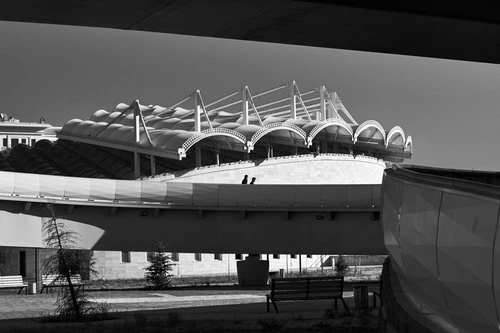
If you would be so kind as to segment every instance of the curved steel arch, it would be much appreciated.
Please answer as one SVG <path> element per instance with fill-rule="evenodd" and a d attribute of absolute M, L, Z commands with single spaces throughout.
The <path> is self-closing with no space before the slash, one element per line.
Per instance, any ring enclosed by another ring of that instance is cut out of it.
<path fill-rule="evenodd" d="M 307 135 L 304 130 L 299 127 L 295 125 L 283 122 L 278 122 L 276 123 L 268 124 L 262 128 L 253 135 L 250 140 L 251 145 L 254 146 L 261 138 L 270 133 L 274 131 L 281 130 L 287 130 L 295 133 L 304 139 L 304 144 L 307 144 L 307 138 L 306 140 Z"/>
<path fill-rule="evenodd" d="M 405 134 L 403 130 L 400 126 L 394 126 L 388 133 L 386 137 L 385 144 L 386 148 L 388 147 L 390 140 L 393 136 L 401 135 L 404 145 L 406 145 L 406 139 Z"/>
<path fill-rule="evenodd" d="M 385 131 L 383 127 L 378 121 L 372 120 L 368 120 L 359 125 L 355 132 L 354 137 L 354 143 L 356 143 L 359 135 L 360 134 L 365 130 L 369 128 L 375 128 L 382 134 L 384 142 L 385 144 L 386 136 Z"/>
<path fill-rule="evenodd" d="M 409 136 L 406 138 L 405 147 L 405 151 L 408 151 L 408 147 L 411 147 L 409 148 L 410 154 L 413 154 L 413 149 L 412 138 L 413 137 Z"/>
<path fill-rule="evenodd" d="M 182 148 L 185 153 L 193 146 L 200 141 L 209 137 L 216 136 L 224 136 L 233 138 L 240 142 L 246 147 L 246 137 L 240 133 L 233 130 L 228 129 L 224 128 L 217 128 L 213 129 L 208 129 L 196 134 L 192 136 L 183 143 Z"/>
<path fill-rule="evenodd" d="M 308 141 L 311 142 L 314 138 L 317 135 L 324 129 L 327 127 L 332 126 L 339 126 L 345 129 L 349 132 L 351 136 L 351 140 L 353 140 L 353 136 L 354 132 L 351 126 L 344 121 L 340 119 L 335 118 L 331 118 L 321 122 L 316 125 L 310 132 L 308 137 Z"/>

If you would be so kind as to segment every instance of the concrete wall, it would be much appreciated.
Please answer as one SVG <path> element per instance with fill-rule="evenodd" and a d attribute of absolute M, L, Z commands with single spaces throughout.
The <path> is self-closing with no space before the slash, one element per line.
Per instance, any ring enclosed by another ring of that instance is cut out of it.
<path fill-rule="evenodd" d="M 347 154 L 323 154 L 315 156 L 311 154 L 304 155 L 279 157 L 258 161 L 243 161 L 232 163 L 202 167 L 191 170 L 178 172 L 172 175 L 160 175 L 148 179 L 157 181 L 203 183 L 240 184 L 245 174 L 249 176 L 249 182 L 252 177 L 257 177 L 257 184 L 381 184 L 385 162 L 372 157 L 345 155 Z"/>
<path fill-rule="evenodd" d="M 172 261 L 173 267 L 171 274 L 174 276 L 196 276 L 219 275 L 237 275 L 236 263 L 237 261 L 235 254 L 220 254 L 220 260 L 215 258 L 215 255 L 211 253 L 200 253 L 201 260 L 195 260 L 195 253 L 178 253 L 178 261 Z M 130 252 L 130 262 L 126 263 L 122 262 L 121 251 L 94 251 L 94 256 L 96 260 L 95 268 L 98 274 L 95 278 L 100 279 L 117 279 L 144 278 L 144 268 L 150 265 L 146 258 L 148 252 Z M 278 258 L 274 258 L 271 253 L 269 256 L 270 271 L 278 271 L 282 268 L 285 272 L 297 272 L 299 269 L 299 255 L 295 255 L 294 259 L 290 254 L 281 254 Z M 302 255 L 302 269 L 315 270 L 320 269 L 320 256 L 316 255 L 311 255 L 309 259 L 307 255 Z M 262 253 L 261 258 L 265 260 L 268 257 Z M 241 254 L 243 260 L 248 254 Z M 326 270 L 334 268 L 326 267 Z"/>

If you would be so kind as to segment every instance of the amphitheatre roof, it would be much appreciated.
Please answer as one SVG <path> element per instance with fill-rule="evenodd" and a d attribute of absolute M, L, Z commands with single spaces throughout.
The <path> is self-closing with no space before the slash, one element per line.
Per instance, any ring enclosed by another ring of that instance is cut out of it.
<path fill-rule="evenodd" d="M 374 120 L 368 120 L 358 125 L 336 93 L 327 91 L 324 86 L 302 93 L 293 81 L 287 84 L 253 95 L 248 86 L 205 105 L 200 91 L 196 91 L 174 105 L 167 107 L 156 105 L 141 105 L 137 99 L 129 104 L 120 103 L 112 111 L 98 110 L 87 120 L 74 119 L 67 122 L 57 134 L 59 138 L 68 140 L 180 160 L 184 158 L 189 150 L 198 145 L 224 150 L 250 152 L 258 145 L 269 147 L 275 145 L 306 148 L 322 144 L 341 144 L 356 150 L 369 152 L 380 151 L 384 157 L 395 153 L 400 158 L 410 158 L 412 153 L 411 136 L 406 137 L 402 127 L 396 126 L 386 131 L 380 123 Z"/>

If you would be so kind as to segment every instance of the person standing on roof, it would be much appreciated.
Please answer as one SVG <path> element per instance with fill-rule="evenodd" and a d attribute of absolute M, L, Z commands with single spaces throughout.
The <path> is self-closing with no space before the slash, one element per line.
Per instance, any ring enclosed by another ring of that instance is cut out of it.
<path fill-rule="evenodd" d="M 252 177 L 252 179 L 250 183 L 250 184 L 254 184 L 256 180 L 256 177 Z"/>
<path fill-rule="evenodd" d="M 247 184 L 248 182 L 248 175 L 245 175 L 242 181 L 242 184 Z"/>

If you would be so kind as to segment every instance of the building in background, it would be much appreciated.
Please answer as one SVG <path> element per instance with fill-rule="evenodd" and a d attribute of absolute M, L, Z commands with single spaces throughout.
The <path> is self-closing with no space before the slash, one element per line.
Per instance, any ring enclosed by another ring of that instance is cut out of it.
<path fill-rule="evenodd" d="M 30 146 L 34 146 L 37 141 L 45 139 L 51 141 L 57 141 L 56 132 L 62 127 L 54 127 L 45 122 L 45 118 L 42 117 L 39 122 L 21 122 L 20 120 L 8 115 L 4 113 L 0 113 L 0 150 L 4 150 L 20 144 L 24 144 Z"/>

